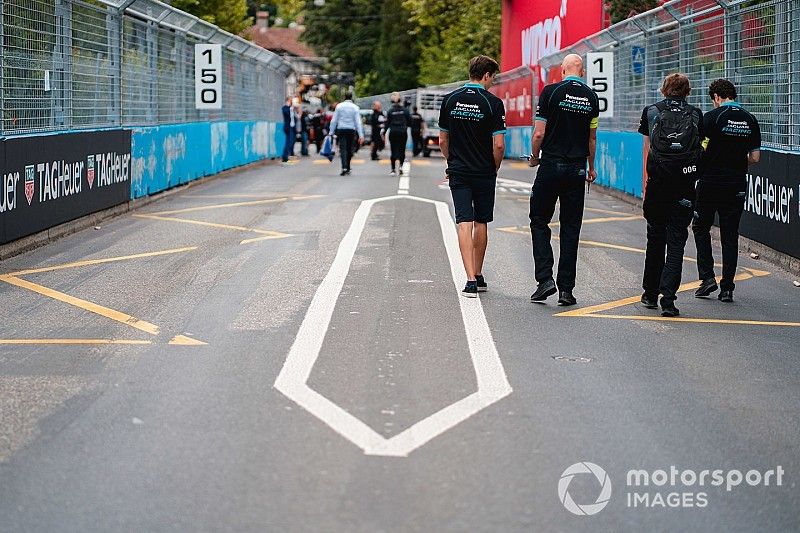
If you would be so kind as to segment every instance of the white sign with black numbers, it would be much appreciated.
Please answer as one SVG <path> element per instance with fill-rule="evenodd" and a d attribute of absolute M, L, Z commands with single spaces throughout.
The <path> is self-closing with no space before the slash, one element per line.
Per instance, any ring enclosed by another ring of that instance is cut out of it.
<path fill-rule="evenodd" d="M 220 44 L 195 44 L 195 103 L 196 109 L 207 110 L 222 109 L 222 48 Z"/>
<path fill-rule="evenodd" d="M 600 118 L 612 118 L 614 115 L 614 54 L 611 52 L 589 52 L 587 55 L 586 76 L 588 85 L 596 92 L 599 100 Z"/>

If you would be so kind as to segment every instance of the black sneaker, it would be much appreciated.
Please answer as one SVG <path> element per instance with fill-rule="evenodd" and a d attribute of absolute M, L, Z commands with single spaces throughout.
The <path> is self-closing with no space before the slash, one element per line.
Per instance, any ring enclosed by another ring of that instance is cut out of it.
<path fill-rule="evenodd" d="M 658 309 L 658 296 L 653 297 L 644 292 L 641 297 L 641 302 L 645 308 L 650 309 Z"/>
<path fill-rule="evenodd" d="M 672 304 L 665 306 L 662 303 L 662 314 L 661 312 L 662 317 L 678 317 L 680 314 L 678 309 Z"/>
<path fill-rule="evenodd" d="M 465 288 L 462 291 L 462 296 L 469 298 L 477 298 L 478 294 L 478 289 L 476 281 L 467 281 Z"/>
<path fill-rule="evenodd" d="M 347 170 L 343 170 L 340 172 L 340 176 L 344 176 L 347 175 L 348 171 Z"/>
<path fill-rule="evenodd" d="M 558 301 L 558 305 L 563 306 L 569 306 L 576 305 L 577 302 L 571 291 L 560 291 Z"/>
<path fill-rule="evenodd" d="M 399 175 L 402 176 L 403 174 L 403 170 L 401 167 L 399 170 Z"/>
<path fill-rule="evenodd" d="M 476 280 L 478 292 L 487 292 L 488 288 L 483 275 L 476 275 Z"/>
<path fill-rule="evenodd" d="M 545 301 L 549 297 L 557 292 L 555 282 L 551 279 L 544 282 L 538 284 L 536 291 L 531 295 L 531 302 L 541 302 Z"/>
<path fill-rule="evenodd" d="M 710 278 L 703 281 L 695 293 L 695 298 L 702 298 L 707 297 L 719 289 L 715 278 Z"/>
<path fill-rule="evenodd" d="M 734 301 L 733 298 L 733 291 L 731 290 L 722 290 L 718 296 L 718 299 L 722 302 L 728 303 L 732 303 Z"/>

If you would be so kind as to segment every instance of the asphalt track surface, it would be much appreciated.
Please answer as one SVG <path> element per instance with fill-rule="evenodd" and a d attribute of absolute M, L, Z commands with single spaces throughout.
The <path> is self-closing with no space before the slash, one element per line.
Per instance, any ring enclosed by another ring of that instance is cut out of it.
<path fill-rule="evenodd" d="M 687 247 L 680 319 L 665 319 L 639 305 L 645 227 L 638 210 L 593 188 L 588 194 L 573 309 L 528 302 L 534 286 L 527 212 L 532 173 L 518 162 L 503 164 L 485 271 L 489 292 L 472 301 L 458 296 L 464 279 L 454 259 L 452 211 L 441 159 L 414 159 L 408 180 L 389 176 L 386 162 L 363 161 L 359 153 L 352 176 L 338 177 L 338 165 L 310 158 L 289 166 L 265 165 L 200 183 L 137 211 L 0 264 L 0 531 L 617 531 L 628 530 L 787 531 L 800 529 L 800 369 L 800 295 L 790 276 L 765 263 L 741 257 L 734 305 L 691 296 L 697 277 L 692 239 Z M 783 470 L 781 486 L 737 486 L 626 486 L 629 470 L 671 470 Z M 611 491 L 585 468 L 563 473 L 582 461 L 604 468 Z M 669 507 L 673 492 L 691 503 L 705 498 L 703 507 Z M 570 514 L 562 498 L 590 511 L 605 507 L 591 517 Z"/>

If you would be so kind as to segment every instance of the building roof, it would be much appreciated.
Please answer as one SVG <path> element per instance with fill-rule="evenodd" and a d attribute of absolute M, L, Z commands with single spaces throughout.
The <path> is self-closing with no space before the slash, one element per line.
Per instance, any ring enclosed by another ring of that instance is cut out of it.
<path fill-rule="evenodd" d="M 317 54 L 307 45 L 299 40 L 302 30 L 295 28 L 274 27 L 264 28 L 256 25 L 248 30 L 248 34 L 252 37 L 252 41 L 256 44 L 279 55 L 287 54 L 298 57 L 315 57 Z"/>

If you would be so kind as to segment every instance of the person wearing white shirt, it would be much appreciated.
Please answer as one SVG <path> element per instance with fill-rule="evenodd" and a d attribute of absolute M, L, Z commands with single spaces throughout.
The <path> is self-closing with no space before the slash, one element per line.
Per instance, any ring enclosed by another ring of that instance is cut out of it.
<path fill-rule="evenodd" d="M 342 168 L 340 175 L 342 176 L 350 174 L 351 168 L 351 160 L 356 147 L 362 145 L 364 136 L 363 127 L 360 114 L 360 109 L 352 100 L 352 93 L 346 92 L 344 101 L 337 105 L 334 114 L 331 124 L 330 131 L 336 135 L 340 152 Z"/>

